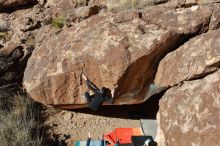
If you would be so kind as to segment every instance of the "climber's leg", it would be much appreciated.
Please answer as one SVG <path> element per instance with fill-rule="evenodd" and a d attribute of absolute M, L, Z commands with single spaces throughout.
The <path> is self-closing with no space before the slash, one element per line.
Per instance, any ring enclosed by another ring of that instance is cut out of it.
<path fill-rule="evenodd" d="M 85 97 L 87 101 L 88 105 L 90 104 L 92 100 L 91 97 L 88 92 L 85 92 Z"/>

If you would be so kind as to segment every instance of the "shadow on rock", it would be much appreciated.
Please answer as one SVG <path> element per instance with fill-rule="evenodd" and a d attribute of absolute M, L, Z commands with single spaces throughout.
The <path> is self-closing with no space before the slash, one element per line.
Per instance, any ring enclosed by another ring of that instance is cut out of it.
<path fill-rule="evenodd" d="M 95 112 L 89 109 L 79 109 L 73 111 L 80 113 L 84 113 L 109 117 L 121 118 L 128 119 L 156 119 L 156 115 L 158 111 L 159 107 L 159 101 L 162 96 L 163 96 L 164 92 L 154 95 L 151 97 L 146 101 L 144 103 L 131 105 L 117 105 L 105 106 L 101 106 L 98 111 L 95 111 Z"/>

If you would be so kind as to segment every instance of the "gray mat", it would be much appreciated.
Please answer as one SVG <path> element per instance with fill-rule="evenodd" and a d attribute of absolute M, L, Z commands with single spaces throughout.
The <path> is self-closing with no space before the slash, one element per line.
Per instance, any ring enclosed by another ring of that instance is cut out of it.
<path fill-rule="evenodd" d="M 156 120 L 146 119 L 142 119 L 140 120 L 143 131 L 145 135 L 147 135 L 151 136 L 155 139 L 157 131 L 157 121 Z"/>

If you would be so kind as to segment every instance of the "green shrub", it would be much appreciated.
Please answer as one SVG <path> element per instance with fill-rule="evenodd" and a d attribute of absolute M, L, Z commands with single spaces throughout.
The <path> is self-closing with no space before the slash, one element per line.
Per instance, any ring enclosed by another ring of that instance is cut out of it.
<path fill-rule="evenodd" d="M 64 26 L 65 22 L 65 18 L 63 16 L 59 16 L 55 18 L 52 20 L 52 27 L 57 28 L 62 28 Z"/>

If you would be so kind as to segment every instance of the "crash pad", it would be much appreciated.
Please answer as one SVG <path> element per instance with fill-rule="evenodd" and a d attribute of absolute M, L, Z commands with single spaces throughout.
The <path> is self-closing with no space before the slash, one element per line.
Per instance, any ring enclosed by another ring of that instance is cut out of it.
<path fill-rule="evenodd" d="M 101 140 L 91 140 L 89 143 L 89 145 L 87 145 L 87 141 L 79 141 L 75 142 L 75 146 L 106 146 L 105 142 Z"/>
<path fill-rule="evenodd" d="M 128 144 L 132 143 L 131 137 L 134 136 L 138 136 L 143 135 L 142 129 L 140 128 L 116 128 L 115 130 L 105 135 L 104 134 L 104 139 L 109 142 L 108 146 L 113 146 L 118 143 L 121 144 Z"/>
<path fill-rule="evenodd" d="M 157 133 L 157 129 L 158 125 L 157 126 L 157 121 L 153 119 L 142 119 L 140 120 L 141 124 L 144 134 L 144 135 L 148 135 L 153 137 L 154 140 L 155 138 Z"/>

